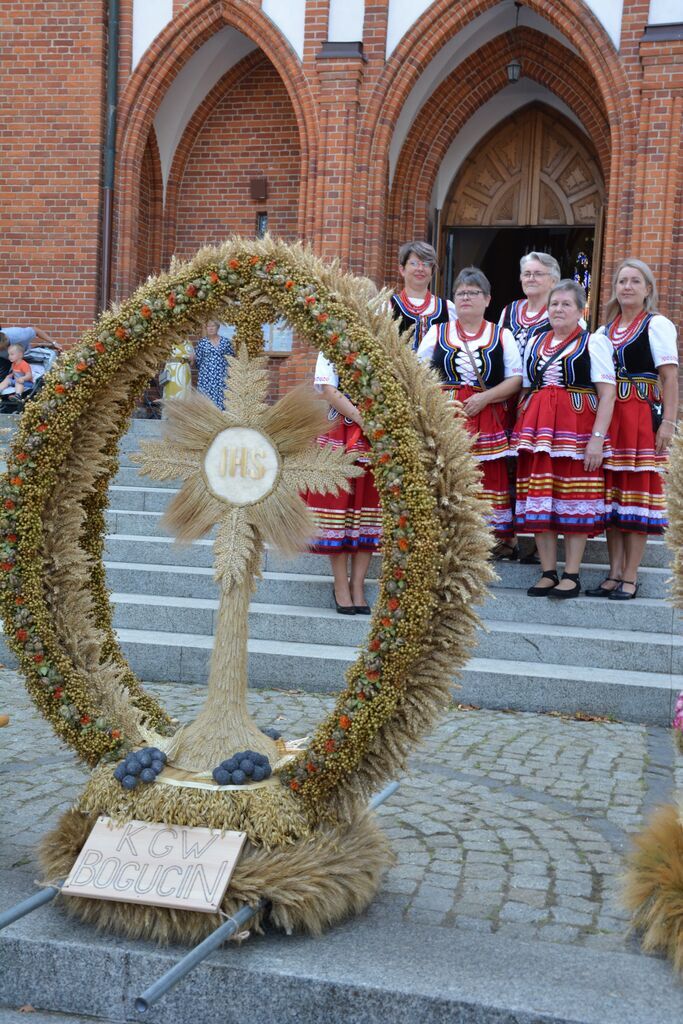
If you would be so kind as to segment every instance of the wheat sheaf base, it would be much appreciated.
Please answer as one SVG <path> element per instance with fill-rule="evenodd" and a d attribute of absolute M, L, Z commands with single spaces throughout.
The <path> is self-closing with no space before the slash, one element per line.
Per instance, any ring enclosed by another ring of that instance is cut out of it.
<path fill-rule="evenodd" d="M 683 811 L 674 805 L 666 805 L 657 809 L 645 827 L 633 840 L 633 848 L 629 856 L 622 899 L 632 915 L 632 925 L 640 933 L 643 950 L 650 953 L 664 953 L 670 960 L 675 970 L 683 976 Z"/>
<path fill-rule="evenodd" d="M 231 915 L 245 904 L 255 905 L 261 897 L 269 901 L 269 908 L 255 917 L 249 927 L 262 932 L 266 914 L 270 925 L 287 933 L 303 932 L 318 936 L 330 927 L 365 910 L 379 890 L 383 873 L 393 858 L 386 839 L 373 818 L 366 810 L 360 810 L 347 824 L 318 827 L 313 835 L 272 849 L 264 849 L 247 840 L 221 906 L 222 914 Z M 131 939 L 142 939 L 164 945 L 171 943 L 196 944 L 213 932 L 225 919 L 219 914 L 209 914 L 128 903 L 64 896 L 59 900 L 67 913 L 101 930 Z M 68 874 L 98 816 L 71 809 L 62 816 L 56 828 L 44 838 L 40 851 L 41 863 L 46 879 L 64 878 Z"/>

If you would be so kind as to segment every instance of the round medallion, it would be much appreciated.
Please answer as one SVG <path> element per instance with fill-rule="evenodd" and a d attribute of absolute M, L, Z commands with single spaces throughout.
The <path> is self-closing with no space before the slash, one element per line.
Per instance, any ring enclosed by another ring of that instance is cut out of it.
<path fill-rule="evenodd" d="M 278 478 L 280 461 L 276 450 L 268 438 L 256 430 L 244 427 L 233 427 L 220 432 L 211 443 L 204 458 L 204 472 L 208 486 L 216 497 L 233 505 L 242 506 L 251 505 L 265 498 L 273 489 Z"/>

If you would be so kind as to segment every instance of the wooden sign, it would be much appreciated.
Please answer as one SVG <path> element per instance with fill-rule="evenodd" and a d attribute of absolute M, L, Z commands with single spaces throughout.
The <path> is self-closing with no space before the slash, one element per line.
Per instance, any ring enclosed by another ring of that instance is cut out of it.
<path fill-rule="evenodd" d="M 139 903 L 211 913 L 219 908 L 246 837 L 244 832 L 227 832 L 201 827 L 172 826 L 135 820 L 116 827 L 109 818 L 102 816 L 97 820 L 62 889 L 63 893 L 92 898 Z"/>

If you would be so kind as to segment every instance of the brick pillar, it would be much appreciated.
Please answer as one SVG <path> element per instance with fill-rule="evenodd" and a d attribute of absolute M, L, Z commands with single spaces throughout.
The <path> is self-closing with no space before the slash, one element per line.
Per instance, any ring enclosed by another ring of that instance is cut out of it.
<path fill-rule="evenodd" d="M 360 94 L 365 62 L 358 44 L 325 44 L 318 53 L 316 61 L 320 126 L 319 159 L 316 180 L 314 243 L 317 251 L 323 256 L 340 258 L 343 264 L 348 267 L 351 253 L 353 205 L 357 186 L 356 162 Z M 350 49 L 357 47 L 357 52 L 336 56 L 334 46 Z"/>
<path fill-rule="evenodd" d="M 640 45 L 640 59 L 643 72 L 635 186 L 636 206 L 634 213 L 631 254 L 640 257 L 650 265 L 657 279 L 662 311 L 680 325 L 683 314 L 681 295 L 683 288 L 683 262 L 680 257 L 680 232 L 681 194 L 683 184 L 683 38 L 665 40 L 654 26 L 646 30 Z"/>

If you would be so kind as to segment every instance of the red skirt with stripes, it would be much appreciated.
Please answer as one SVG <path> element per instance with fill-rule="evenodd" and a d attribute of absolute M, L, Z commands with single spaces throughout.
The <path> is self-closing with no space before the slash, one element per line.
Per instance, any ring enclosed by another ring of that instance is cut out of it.
<path fill-rule="evenodd" d="M 648 392 L 648 398 L 642 397 L 632 385 L 624 398 L 618 394 L 610 427 L 612 451 L 605 464 L 607 526 L 625 531 L 661 535 L 668 524 L 665 502 L 663 476 L 668 460 L 667 454 L 657 454 L 655 450 L 655 436 L 649 399 L 656 397 L 651 388 Z"/>
<path fill-rule="evenodd" d="M 605 475 L 602 468 L 587 472 L 583 465 L 585 448 L 592 433 L 595 417 L 595 402 L 590 395 L 572 395 L 561 387 L 548 386 L 529 396 L 522 410 L 511 440 L 518 457 L 516 495 L 515 524 L 518 532 L 548 532 L 596 535 L 605 529 Z"/>
<path fill-rule="evenodd" d="M 351 553 L 362 550 L 378 550 L 382 537 L 382 510 L 368 456 L 369 445 L 354 423 L 337 416 L 333 428 L 317 439 L 320 445 L 330 444 L 340 448 L 346 448 L 357 453 L 356 463 L 364 468 L 364 475 L 351 479 L 351 491 L 335 494 L 323 494 L 308 491 L 304 498 L 316 520 L 317 534 L 316 541 L 310 548 L 311 552 L 332 555 L 338 553 Z"/>
<path fill-rule="evenodd" d="M 472 451 L 482 473 L 483 498 L 490 504 L 492 510 L 488 523 L 495 536 L 501 540 L 513 537 L 513 517 L 509 478 L 507 466 L 507 457 L 510 453 L 507 427 L 509 416 L 505 403 L 492 403 L 484 408 L 479 414 L 471 418 L 463 417 L 464 424 L 469 433 L 474 436 Z M 464 385 L 458 388 L 448 387 L 443 389 L 459 402 L 463 402 L 472 395 L 481 393 L 481 389 Z"/>

